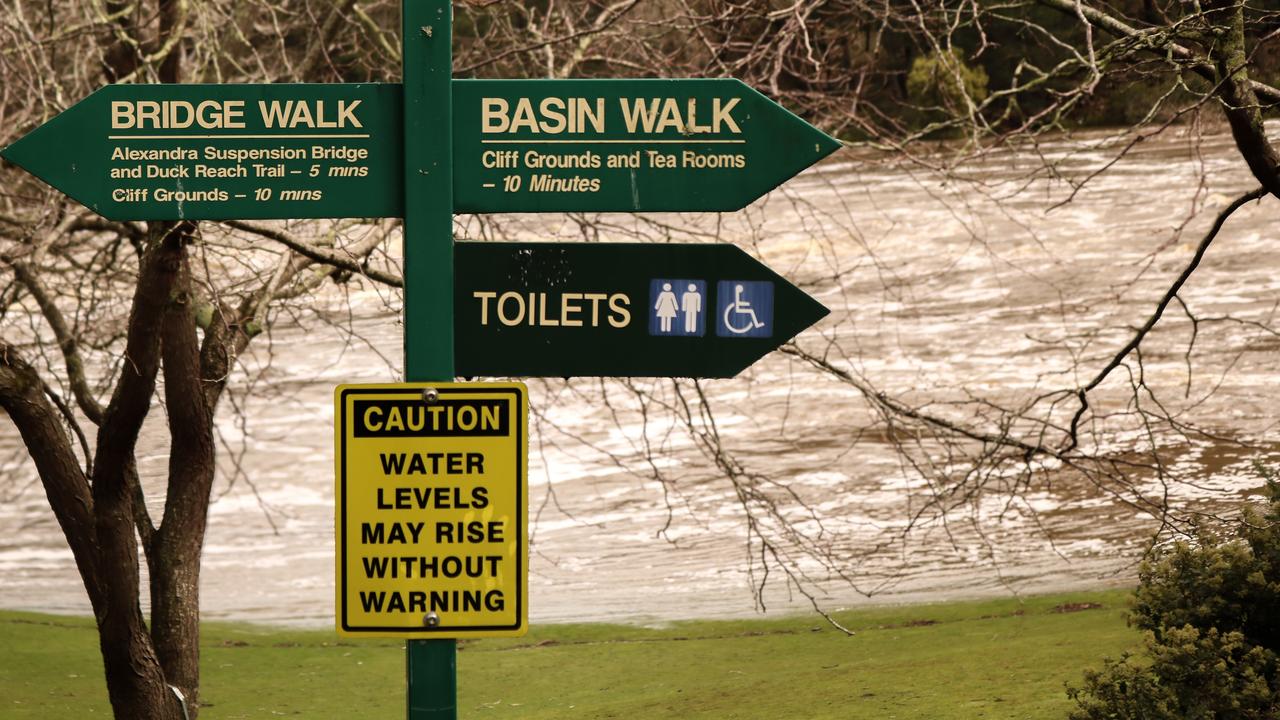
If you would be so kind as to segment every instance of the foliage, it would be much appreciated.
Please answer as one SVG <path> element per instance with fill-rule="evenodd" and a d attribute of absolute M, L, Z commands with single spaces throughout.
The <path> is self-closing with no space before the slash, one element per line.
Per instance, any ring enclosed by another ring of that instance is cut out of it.
<path fill-rule="evenodd" d="M 1234 537 L 1222 538 L 1204 530 L 1193 541 L 1178 542 L 1144 564 L 1130 623 L 1145 631 L 1146 658 L 1124 655 L 1117 661 L 1108 660 L 1102 670 L 1086 672 L 1084 687 L 1069 690 L 1069 695 L 1079 703 L 1072 720 L 1264 720 L 1280 717 L 1280 602 L 1280 484 L 1269 478 L 1266 492 L 1269 499 L 1262 509 L 1247 508 Z"/>
<path fill-rule="evenodd" d="M 982 66 L 969 66 L 958 49 L 953 48 L 915 58 L 907 78 L 907 89 L 910 100 L 919 106 L 946 110 L 949 114 L 964 114 L 988 97 L 989 76 Z"/>

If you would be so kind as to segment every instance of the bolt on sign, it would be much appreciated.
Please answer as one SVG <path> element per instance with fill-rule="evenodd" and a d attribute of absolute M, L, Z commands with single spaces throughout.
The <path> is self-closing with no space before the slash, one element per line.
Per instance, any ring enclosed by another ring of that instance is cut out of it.
<path fill-rule="evenodd" d="M 345 385 L 336 390 L 336 606 L 340 635 L 418 638 L 515 637 L 527 632 L 527 432 L 528 402 L 526 386 L 514 383 L 448 384 Z"/>

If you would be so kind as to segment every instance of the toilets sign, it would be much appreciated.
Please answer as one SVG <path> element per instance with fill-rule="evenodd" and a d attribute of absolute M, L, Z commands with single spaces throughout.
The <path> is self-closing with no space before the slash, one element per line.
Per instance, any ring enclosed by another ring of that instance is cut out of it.
<path fill-rule="evenodd" d="M 733 245 L 534 243 L 458 243 L 455 249 L 455 371 L 462 376 L 538 376 L 731 377 L 827 315 L 827 308 Z"/>

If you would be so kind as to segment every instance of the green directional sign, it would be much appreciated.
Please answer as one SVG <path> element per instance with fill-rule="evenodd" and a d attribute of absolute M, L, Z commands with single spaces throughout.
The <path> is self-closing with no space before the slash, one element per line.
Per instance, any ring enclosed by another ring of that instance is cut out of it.
<path fill-rule="evenodd" d="M 4 150 L 1 155 L 105 217 L 121 220 L 316 218 L 401 216 L 403 204 L 403 128 L 401 86 L 388 84 L 115 85 L 104 87 Z"/>
<path fill-rule="evenodd" d="M 817 301 L 733 245 L 538 243 L 470 243 L 455 245 L 455 370 L 459 376 L 571 377 L 584 376 L 732 377 L 827 315 L 829 311 Z"/>
<path fill-rule="evenodd" d="M 401 84 L 259 85 L 118 85 L 104 87 L 0 153 L 99 214 L 117 220 L 192 220 L 344 217 L 404 217 L 404 131 Z M 726 211 L 738 210 L 841 147 L 837 142 L 741 82 L 730 79 L 677 80 L 458 80 L 452 82 L 455 212 Z"/>
<path fill-rule="evenodd" d="M 670 211 L 734 211 L 742 208 L 841 147 L 836 141 L 746 85 L 734 79 L 635 80 L 477 80 L 454 82 L 455 207 L 458 212 Z"/>

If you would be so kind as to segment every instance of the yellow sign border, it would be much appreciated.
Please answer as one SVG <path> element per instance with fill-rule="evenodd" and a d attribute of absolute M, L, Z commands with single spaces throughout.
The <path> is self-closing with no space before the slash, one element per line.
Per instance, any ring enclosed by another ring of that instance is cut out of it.
<path fill-rule="evenodd" d="M 412 383 L 340 385 L 335 390 L 334 443 L 335 481 L 335 621 L 337 633 L 345 637 L 435 639 L 451 639 L 498 637 L 521 637 L 528 633 L 528 425 L 529 407 L 527 386 L 521 382 L 500 383 Z M 347 476 L 346 457 L 347 423 L 351 421 L 346 412 L 347 398 L 351 395 L 403 396 L 422 400 L 424 391 L 435 389 L 441 399 L 456 396 L 516 395 L 519 413 L 512 421 L 518 472 L 516 487 L 519 523 L 516 535 L 518 542 L 516 557 L 518 582 L 516 624 L 511 626 L 435 627 L 386 626 L 370 627 L 351 626 L 346 619 L 347 582 L 346 577 L 346 502 Z"/>

